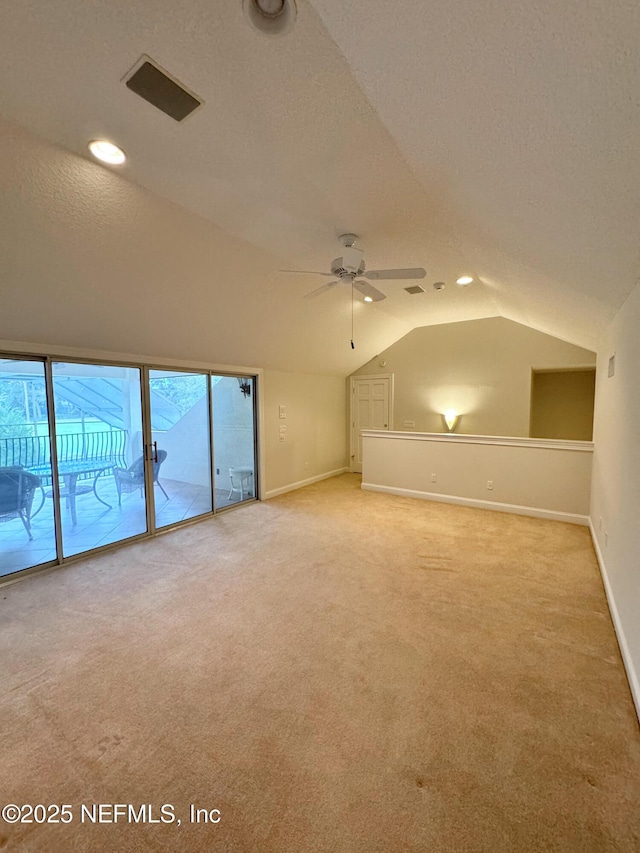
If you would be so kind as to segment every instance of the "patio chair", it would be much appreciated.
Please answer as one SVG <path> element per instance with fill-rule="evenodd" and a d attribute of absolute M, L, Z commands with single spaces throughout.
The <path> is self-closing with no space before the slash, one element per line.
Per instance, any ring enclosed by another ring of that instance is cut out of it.
<path fill-rule="evenodd" d="M 19 467 L 0 468 L 0 522 L 20 518 L 28 535 L 30 541 L 34 539 L 31 533 L 31 510 L 35 491 L 40 485 L 40 478 Z"/>
<path fill-rule="evenodd" d="M 139 489 L 141 497 L 143 495 L 144 483 L 144 459 L 141 455 L 129 468 L 114 467 L 113 472 L 115 479 L 118 496 L 118 505 L 121 506 L 121 497 L 123 493 L 130 493 Z M 154 460 L 152 464 L 153 478 L 153 483 L 158 485 L 168 501 L 169 497 L 158 478 L 160 468 L 167 456 L 167 451 L 159 449 L 157 452 L 157 461 Z"/>

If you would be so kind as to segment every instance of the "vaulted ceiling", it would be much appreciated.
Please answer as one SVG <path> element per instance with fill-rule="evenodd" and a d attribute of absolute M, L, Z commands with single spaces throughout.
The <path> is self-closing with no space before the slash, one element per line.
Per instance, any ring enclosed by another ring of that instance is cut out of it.
<path fill-rule="evenodd" d="M 634 2 L 493 2 L 401 0 L 298 0 L 298 19 L 289 34 L 269 39 L 250 28 L 239 0 L 159 0 L 144 4 L 119 0 L 26 1 L 3 6 L 0 33 L 0 117 L 4 156 L 0 166 L 0 276 L 13 298 L 4 301 L 0 337 L 104 348 L 153 355 L 315 372 L 349 373 L 415 326 L 501 315 L 589 348 L 596 348 L 599 334 L 636 283 L 640 269 L 640 116 L 639 7 Z M 378 283 L 388 299 L 372 305 L 354 305 L 356 351 L 351 349 L 351 302 L 348 287 L 339 287 L 313 301 L 302 298 L 324 279 L 278 271 L 283 268 L 326 271 L 341 251 L 336 237 L 346 230 L 358 233 L 368 267 L 425 266 L 425 294 L 408 296 L 401 281 Z M 204 100 L 204 105 L 182 123 L 175 122 L 128 90 L 122 80 L 142 54 L 147 54 Z M 117 171 L 91 162 L 86 143 L 101 136 L 124 147 L 129 161 Z M 476 277 L 472 287 L 458 288 L 454 280 L 464 272 Z"/>

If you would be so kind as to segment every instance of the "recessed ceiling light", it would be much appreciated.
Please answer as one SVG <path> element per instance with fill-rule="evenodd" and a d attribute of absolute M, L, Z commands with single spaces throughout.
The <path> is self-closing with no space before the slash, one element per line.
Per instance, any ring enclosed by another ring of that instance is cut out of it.
<path fill-rule="evenodd" d="M 364 299 L 365 302 L 369 302 L 369 303 L 373 302 L 373 301 L 372 297 L 368 296 L 365 296 Z"/>
<path fill-rule="evenodd" d="M 282 13 L 285 5 L 285 0 L 255 0 L 255 4 L 263 15 L 270 17 L 276 17 Z"/>
<path fill-rule="evenodd" d="M 279 35 L 285 33 L 292 27 L 296 17 L 297 10 L 295 0 L 243 0 L 244 11 L 252 26 L 260 32 L 266 35 Z"/>
<path fill-rule="evenodd" d="M 456 281 L 457 284 L 461 286 L 465 286 L 472 283 L 473 281 L 473 277 L 466 275 L 459 277 Z"/>
<path fill-rule="evenodd" d="M 124 163 L 126 159 L 125 152 L 116 145 L 106 140 L 95 140 L 89 143 L 89 148 L 94 157 L 103 162 L 113 165 L 120 165 Z"/>

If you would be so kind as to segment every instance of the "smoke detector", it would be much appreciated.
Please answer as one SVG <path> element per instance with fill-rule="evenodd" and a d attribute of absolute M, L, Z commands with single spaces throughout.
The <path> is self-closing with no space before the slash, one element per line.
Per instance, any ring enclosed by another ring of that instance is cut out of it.
<path fill-rule="evenodd" d="M 293 25 L 297 14 L 296 0 L 243 0 L 244 13 L 253 27 L 264 35 L 281 35 L 289 31 Z"/>

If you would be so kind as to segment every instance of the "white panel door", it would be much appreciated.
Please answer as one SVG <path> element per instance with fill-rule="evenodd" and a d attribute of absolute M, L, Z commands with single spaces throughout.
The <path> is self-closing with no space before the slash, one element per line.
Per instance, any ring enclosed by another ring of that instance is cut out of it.
<path fill-rule="evenodd" d="M 362 445 L 361 430 L 366 429 L 389 430 L 389 377 L 373 378 L 354 377 L 353 381 L 351 414 L 352 426 L 352 471 L 362 472 Z"/>

